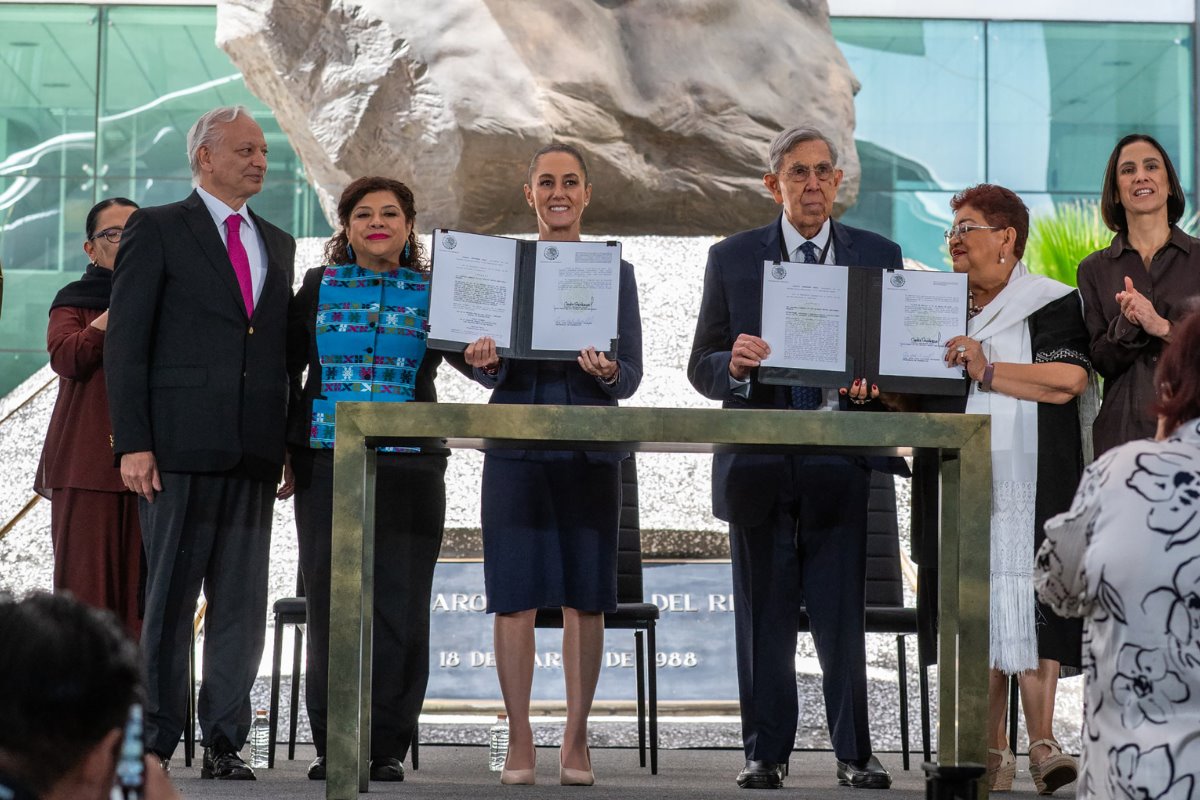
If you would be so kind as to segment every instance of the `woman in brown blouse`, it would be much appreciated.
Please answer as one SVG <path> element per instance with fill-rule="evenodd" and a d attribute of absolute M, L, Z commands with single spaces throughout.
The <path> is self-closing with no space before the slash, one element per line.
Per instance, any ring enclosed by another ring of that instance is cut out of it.
<path fill-rule="evenodd" d="M 1189 299 L 1200 293 L 1200 241 L 1184 233 L 1175 225 L 1183 214 L 1186 199 L 1171 159 L 1155 139 L 1142 133 L 1122 137 L 1112 152 L 1105 172 L 1101 210 L 1106 225 L 1116 233 L 1110 246 L 1086 257 L 1078 267 L 1077 283 L 1084 302 L 1085 320 L 1090 336 L 1090 358 L 1096 370 L 1104 379 L 1104 400 L 1093 429 L 1095 455 L 1131 440 L 1155 436 L 1156 421 L 1150 409 L 1155 397 L 1153 377 L 1162 348 L 1170 341 L 1172 328 L 1190 310 Z"/>
<path fill-rule="evenodd" d="M 84 249 L 91 261 L 82 278 L 63 287 L 52 302 L 47 338 L 51 366 L 59 377 L 59 388 L 36 477 L 35 490 L 51 500 L 51 532 L 54 554 L 53 583 L 55 591 L 69 591 L 85 603 L 114 611 L 135 641 L 140 633 L 138 594 L 141 559 L 141 544 L 136 495 L 126 490 L 113 460 L 108 402 L 102 362 L 113 264 L 126 221 L 138 206 L 125 198 L 109 198 L 98 203 L 87 215 Z"/>

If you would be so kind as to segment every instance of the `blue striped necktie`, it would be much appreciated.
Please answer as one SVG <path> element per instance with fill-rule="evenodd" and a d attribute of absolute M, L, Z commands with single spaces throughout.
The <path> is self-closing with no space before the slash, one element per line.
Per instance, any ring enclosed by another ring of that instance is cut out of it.
<path fill-rule="evenodd" d="M 790 407 L 799 410 L 814 410 L 820 408 L 823 404 L 823 390 L 817 387 L 791 386 Z M 803 263 L 818 263 L 818 251 L 816 245 L 809 240 L 799 246 L 798 251 L 803 257 Z"/>

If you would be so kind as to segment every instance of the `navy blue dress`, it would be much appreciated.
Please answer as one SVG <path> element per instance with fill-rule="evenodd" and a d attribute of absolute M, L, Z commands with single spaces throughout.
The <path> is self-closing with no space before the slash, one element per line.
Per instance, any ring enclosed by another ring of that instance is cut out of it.
<path fill-rule="evenodd" d="M 619 452 L 488 451 L 484 460 L 481 503 L 485 581 L 489 613 L 509 613 L 544 607 L 566 606 L 590 613 L 616 609 L 616 560 L 621 499 L 619 462 L 629 454 Z M 633 266 L 621 261 L 618 332 L 618 379 L 611 386 L 583 371 L 577 363 L 504 359 L 495 377 L 475 369 L 476 380 L 494 390 L 489 402 L 552 405 L 613 405 L 635 393 L 642 376 L 641 324 Z"/>

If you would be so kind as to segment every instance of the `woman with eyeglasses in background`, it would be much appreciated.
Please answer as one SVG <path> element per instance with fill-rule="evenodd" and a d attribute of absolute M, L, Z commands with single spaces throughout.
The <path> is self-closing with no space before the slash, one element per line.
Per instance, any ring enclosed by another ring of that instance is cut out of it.
<path fill-rule="evenodd" d="M 87 215 L 84 251 L 91 261 L 82 277 L 61 289 L 50 306 L 47 341 L 51 367 L 59 377 L 58 392 L 35 481 L 35 491 L 51 500 L 51 533 L 53 545 L 53 584 L 55 591 L 69 591 L 85 603 L 114 611 L 135 641 L 140 634 L 139 587 L 142 548 L 136 495 L 126 489 L 113 460 L 111 427 L 103 363 L 104 342 L 115 258 L 126 222 L 138 205 L 121 197 L 106 199 L 95 205 Z"/>
<path fill-rule="evenodd" d="M 1040 794 L 1048 794 L 1076 779 L 1076 760 L 1063 753 L 1053 734 L 1054 701 L 1059 674 L 1078 674 L 1081 658 L 1081 626 L 1036 604 L 1033 583 L 1034 554 L 1043 539 L 1042 526 L 1049 517 L 1068 508 L 1083 468 L 1077 397 L 1088 388 L 1087 335 L 1077 292 L 1063 283 L 1030 273 L 1022 259 L 1029 228 L 1029 211 L 1017 195 L 1003 187 L 983 183 L 953 197 L 954 222 L 946 237 L 954 271 L 967 274 L 969 294 L 967 334 L 949 339 L 945 356 L 947 364 L 961 366 L 970 378 L 968 397 L 953 398 L 958 408 L 924 406 L 924 410 L 963 411 L 990 416 L 993 489 L 991 519 L 989 738 L 988 780 L 992 791 L 1011 790 L 1017 764 L 1005 731 L 1009 675 L 1017 675 L 1030 744 L 1029 769 Z"/>
<path fill-rule="evenodd" d="M 1096 456 L 1124 442 L 1155 436 L 1157 422 L 1151 408 L 1155 401 L 1154 373 L 1164 346 L 1171 341 L 1172 329 L 1186 313 L 1186 301 L 1200 293 L 1200 240 L 1184 233 L 1177 225 L 1185 209 L 1185 196 L 1171 159 L 1155 139 L 1145 134 L 1131 134 L 1121 139 L 1111 153 L 1103 180 L 1101 212 L 1105 224 L 1115 233 L 1111 245 L 1090 255 L 1080 263 L 1076 280 L 1083 299 L 1092 362 L 1104 382 L 1104 399 L 1092 431 Z"/>

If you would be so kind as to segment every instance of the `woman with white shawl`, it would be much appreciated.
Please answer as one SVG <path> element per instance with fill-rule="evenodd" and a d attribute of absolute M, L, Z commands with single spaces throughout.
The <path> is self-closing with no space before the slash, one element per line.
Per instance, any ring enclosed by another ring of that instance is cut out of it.
<path fill-rule="evenodd" d="M 969 188 L 953 198 L 954 222 L 946 237 L 954 271 L 968 274 L 969 300 L 967 335 L 948 340 L 946 362 L 963 367 L 970 379 L 965 412 L 991 416 L 993 491 L 991 519 L 991 614 L 989 706 L 989 781 L 992 791 L 1011 790 L 1017 764 L 1004 730 L 1008 676 L 1017 675 L 1030 741 L 1030 772 L 1040 794 L 1048 794 L 1077 778 L 1076 760 L 1063 754 L 1053 734 L 1054 697 L 1060 672 L 1077 675 L 1080 664 L 1080 627 L 1037 604 L 1032 581 L 1035 552 L 1043 539 L 1042 524 L 1052 515 L 1068 509 L 1083 468 L 1077 399 L 1089 386 L 1088 336 L 1078 293 L 1071 286 L 1031 273 L 1021 260 L 1029 227 L 1029 211 L 1017 195 L 1002 187 L 985 184 Z"/>

